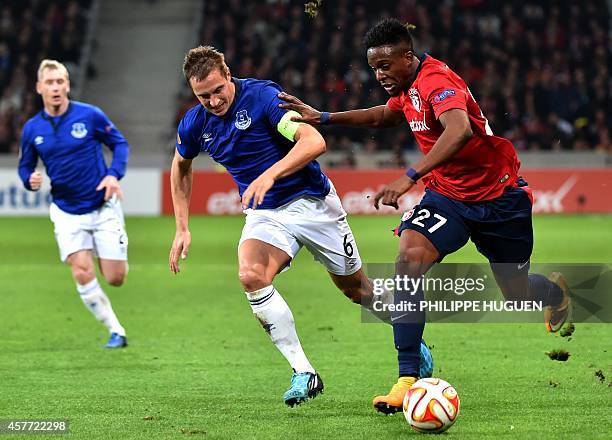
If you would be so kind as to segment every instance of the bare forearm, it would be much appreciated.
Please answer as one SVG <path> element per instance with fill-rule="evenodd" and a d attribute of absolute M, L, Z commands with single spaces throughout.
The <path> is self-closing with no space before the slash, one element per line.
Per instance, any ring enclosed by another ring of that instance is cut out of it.
<path fill-rule="evenodd" d="M 441 165 L 450 159 L 467 143 L 472 134 L 454 130 L 445 129 L 427 155 L 418 163 L 414 167 L 420 176 L 424 176 L 432 170 Z"/>
<path fill-rule="evenodd" d="M 191 165 L 180 164 L 176 159 L 173 162 L 171 170 L 171 191 L 176 224 L 177 230 L 188 230 L 188 225 L 189 205 L 190 201 L 192 186 L 193 175 Z"/>
<path fill-rule="evenodd" d="M 304 137 L 298 141 L 285 157 L 277 162 L 269 168 L 266 172 L 275 180 L 288 176 L 303 168 L 319 156 L 325 152 L 326 147 L 325 142 L 319 139 L 315 139 Z"/>
<path fill-rule="evenodd" d="M 384 113 L 385 106 L 383 105 L 366 109 L 362 109 L 339 112 L 330 113 L 329 124 L 340 125 L 344 125 L 356 127 L 380 128 L 392 125 L 385 122 Z"/>

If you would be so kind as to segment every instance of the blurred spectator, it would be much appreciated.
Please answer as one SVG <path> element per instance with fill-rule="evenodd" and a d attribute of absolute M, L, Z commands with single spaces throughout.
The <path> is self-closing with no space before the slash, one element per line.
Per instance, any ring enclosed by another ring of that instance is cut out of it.
<path fill-rule="evenodd" d="M 36 70 L 41 60 L 45 58 L 57 59 L 70 67 L 79 63 L 82 43 L 88 25 L 86 13 L 90 6 L 92 0 L 3 0 L 0 4 L 0 153 L 18 153 L 21 129 L 26 120 L 40 109 L 41 104 L 35 92 Z"/>
<path fill-rule="evenodd" d="M 366 61 L 362 39 L 368 28 L 385 16 L 394 16 L 417 26 L 413 32 L 417 53 L 427 52 L 443 60 L 465 79 L 479 102 L 495 134 L 509 137 L 520 150 L 595 149 L 610 151 L 612 43 L 610 33 L 610 13 L 607 0 L 586 0 L 581 3 L 527 0 L 523 2 L 452 0 L 441 2 L 419 2 L 415 0 L 325 0 L 316 19 L 310 19 L 303 12 L 303 3 L 280 0 L 236 1 L 206 0 L 200 44 L 213 45 L 224 52 L 235 77 L 255 76 L 275 80 L 287 90 L 318 108 L 330 111 L 384 104 L 388 97 L 376 82 Z M 347 151 L 345 163 L 351 163 L 349 152 L 380 150 L 391 150 L 399 162 L 402 150 L 416 148 L 406 126 L 384 132 L 329 127 L 324 129 L 330 150 Z M 180 102 L 176 120 L 196 101 L 186 94 Z"/>

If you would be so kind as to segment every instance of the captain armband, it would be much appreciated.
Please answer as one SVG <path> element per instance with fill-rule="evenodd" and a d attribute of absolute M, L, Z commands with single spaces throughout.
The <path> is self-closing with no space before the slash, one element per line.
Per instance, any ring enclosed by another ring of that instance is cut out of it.
<path fill-rule="evenodd" d="M 302 123 L 291 120 L 291 118 L 296 117 L 302 117 L 297 111 L 289 110 L 291 111 L 286 112 L 277 125 L 277 129 L 279 133 L 292 142 L 296 140 L 294 138 L 299 127 Z"/>

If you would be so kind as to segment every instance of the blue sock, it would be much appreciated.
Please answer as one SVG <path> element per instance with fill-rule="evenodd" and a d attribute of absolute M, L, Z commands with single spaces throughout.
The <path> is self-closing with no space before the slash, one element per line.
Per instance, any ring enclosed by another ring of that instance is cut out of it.
<path fill-rule="evenodd" d="M 393 327 L 395 348 L 397 349 L 398 355 L 399 377 L 406 376 L 418 377 L 420 368 L 420 345 L 425 323 L 394 323 Z"/>
<path fill-rule="evenodd" d="M 531 300 L 536 301 L 541 301 L 543 305 L 547 306 L 552 305 L 552 306 L 559 305 L 563 299 L 563 293 L 559 286 L 549 280 L 544 276 L 540 274 L 531 273 L 528 275 L 529 281 L 529 291 Z"/>
<path fill-rule="evenodd" d="M 398 353 L 399 376 L 409 376 L 418 377 L 420 369 L 420 346 L 425 324 L 425 316 L 424 312 L 417 312 L 395 311 L 391 313 L 395 347 Z M 396 290 L 394 297 L 394 302 L 396 305 L 404 302 L 410 302 L 418 304 L 424 297 L 422 289 L 418 289 L 413 296 L 408 293 Z"/>

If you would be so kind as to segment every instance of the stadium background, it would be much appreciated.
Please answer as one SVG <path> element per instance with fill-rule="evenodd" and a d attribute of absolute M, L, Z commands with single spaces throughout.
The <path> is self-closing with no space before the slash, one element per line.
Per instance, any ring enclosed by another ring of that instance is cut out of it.
<path fill-rule="evenodd" d="M 0 316 L 6 327 L 0 339 L 0 417 L 27 416 L 71 417 L 81 438 L 165 438 L 186 434 L 203 434 L 202 416 L 211 438 L 277 437 L 304 427 L 316 438 L 373 438 L 383 426 L 395 437 L 405 433 L 396 420 L 375 418 L 366 402 L 394 370 L 386 329 L 355 327 L 355 311 L 334 291 L 321 268 L 304 256 L 281 281 L 307 344 L 325 370 L 330 395 L 301 412 L 280 415 L 277 393 L 284 364 L 253 322 L 235 277 L 235 249 L 242 218 L 203 216 L 192 219 L 193 248 L 180 278 L 168 277 L 166 259 L 174 229 L 168 195 L 168 176 L 176 125 L 184 111 L 194 103 L 180 71 L 184 51 L 198 43 L 212 44 L 224 51 L 234 76 L 269 77 L 313 106 L 329 111 L 383 103 L 386 98 L 366 64 L 361 39 L 367 28 L 384 16 L 395 16 L 415 25 L 416 48 L 443 60 L 465 78 L 496 133 L 510 138 L 519 151 L 525 176 L 535 191 L 535 211 L 552 215 L 535 216 L 536 247 L 534 259 L 540 262 L 611 262 L 612 110 L 611 1 L 531 1 L 461 0 L 436 2 L 343 0 L 324 1 L 315 20 L 305 16 L 303 1 L 171 0 L 2 0 L 0 7 Z M 71 73 L 72 97 L 101 106 L 127 137 L 131 146 L 130 165 L 123 183 L 130 247 L 131 274 L 127 285 L 111 293 L 115 307 L 127 314 L 132 347 L 125 354 L 111 357 L 95 352 L 101 332 L 79 304 L 67 269 L 60 264 L 48 216 L 49 184 L 39 194 L 25 191 L 16 173 L 21 125 L 41 107 L 34 88 L 36 66 L 44 56 L 65 61 Z M 550 398 L 559 396 L 568 404 L 554 410 L 554 425 L 575 438 L 589 425 L 588 438 L 607 435 L 609 397 L 592 374 L 595 369 L 609 377 L 609 327 L 581 327 L 571 346 L 573 364 L 551 366 L 548 358 L 532 355 L 559 346 L 531 327 L 439 326 L 429 326 L 427 336 L 436 341 L 435 357 L 465 400 L 466 412 L 457 428 L 463 438 L 497 435 L 503 430 L 528 438 L 548 438 L 554 430 L 541 422 L 549 419 Z M 382 132 L 323 128 L 329 151 L 320 160 L 334 180 L 348 212 L 356 214 L 374 214 L 366 196 L 401 174 L 402 169 L 419 157 L 407 126 Z M 238 196 L 228 175 L 203 156 L 193 162 L 197 169 L 191 212 L 203 214 L 239 214 Z M 385 209 L 390 216 L 351 216 L 365 261 L 393 261 L 397 244 L 387 231 L 397 223 L 397 214 Z M 304 278 L 326 294 L 322 300 L 303 295 Z M 450 261 L 482 261 L 471 245 Z M 519 354 L 502 344 L 518 337 L 526 348 Z M 418 190 L 404 197 L 402 207 L 410 207 L 420 196 Z M 336 370 L 338 359 L 348 359 L 358 369 Z M 249 384 L 243 371 L 253 373 L 261 382 Z M 122 434 L 108 434 L 108 426 L 121 426 Z M 97 382 L 85 372 L 90 371 L 110 382 Z M 529 399 L 517 405 L 516 390 Z M 212 298 L 214 291 L 237 293 Z M 227 320 L 246 324 L 227 328 Z M 517 363 L 529 369 L 517 373 Z M 246 409 L 253 400 L 257 409 Z"/>
<path fill-rule="evenodd" d="M 610 1 L 590 0 L 579 4 L 567 1 L 535 1 L 513 2 L 466 0 L 440 2 L 343 0 L 323 3 L 315 20 L 305 15 L 303 1 L 176 1 L 136 0 L 127 2 L 87 0 L 35 1 L 7 0 L 0 10 L 0 214 L 46 214 L 49 187 L 40 194 L 28 194 L 21 186 L 14 173 L 22 124 L 42 106 L 34 90 L 36 65 L 44 57 L 58 58 L 70 67 L 74 97 L 103 107 L 131 143 L 130 171 L 126 179 L 125 213 L 146 215 L 169 214 L 167 175 L 176 126 L 183 113 L 196 102 L 180 74 L 181 59 L 186 49 L 200 43 L 212 44 L 223 51 L 234 76 L 270 78 L 314 106 L 329 111 L 385 103 L 386 97 L 367 66 L 361 41 L 366 29 L 382 17 L 391 15 L 413 24 L 417 51 L 429 53 L 445 61 L 466 79 L 496 134 L 510 138 L 519 151 L 525 176 L 536 191 L 536 212 L 612 212 L 612 200 L 605 196 L 605 184 L 611 181 L 612 147 Z M 323 129 L 329 149 L 321 161 L 336 181 L 351 213 L 373 213 L 365 197 L 420 156 L 406 126 L 395 129 L 376 131 L 331 127 Z M 229 179 L 206 157 L 199 157 L 194 166 L 202 170 L 196 178 L 195 213 L 234 214 L 239 212 L 238 198 Z M 417 192 L 403 202 L 406 207 L 419 198 Z M 352 173 L 345 170 L 378 170 L 375 174 Z"/>

